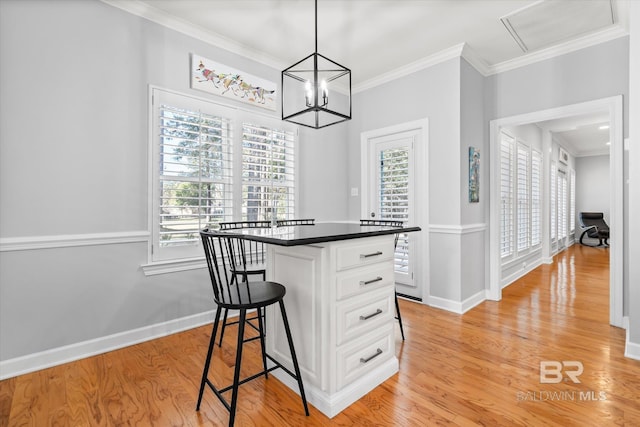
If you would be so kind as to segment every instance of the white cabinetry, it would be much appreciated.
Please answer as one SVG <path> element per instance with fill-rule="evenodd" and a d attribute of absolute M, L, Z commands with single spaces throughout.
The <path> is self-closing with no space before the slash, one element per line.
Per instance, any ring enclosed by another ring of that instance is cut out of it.
<path fill-rule="evenodd" d="M 267 273 L 268 279 L 282 283 L 287 289 L 285 303 L 308 400 L 314 406 L 329 417 L 334 416 L 398 371 L 398 362 L 395 356 L 393 235 L 381 236 L 289 247 L 269 245 Z M 267 315 L 267 351 L 279 360 L 291 366 L 286 338 L 278 310 L 271 309 Z M 276 371 L 272 373 L 296 391 L 298 387 L 289 376 Z"/>

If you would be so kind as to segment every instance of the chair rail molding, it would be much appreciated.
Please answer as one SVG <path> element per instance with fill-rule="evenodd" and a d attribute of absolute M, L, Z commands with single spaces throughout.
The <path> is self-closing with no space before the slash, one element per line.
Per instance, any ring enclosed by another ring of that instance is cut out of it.
<path fill-rule="evenodd" d="M 113 232 L 101 233 L 52 235 L 21 237 L 14 237 L 0 238 L 0 252 L 5 252 L 29 250 L 63 248 L 68 247 L 87 246 L 106 245 L 127 243 L 148 242 L 150 235 L 149 231 L 143 231 Z"/>
<path fill-rule="evenodd" d="M 484 223 L 477 223 L 479 224 L 457 225 L 452 225 L 430 224 L 428 229 L 430 233 L 447 234 L 457 234 L 461 235 L 474 233 L 483 232 L 487 230 L 487 225 Z"/>

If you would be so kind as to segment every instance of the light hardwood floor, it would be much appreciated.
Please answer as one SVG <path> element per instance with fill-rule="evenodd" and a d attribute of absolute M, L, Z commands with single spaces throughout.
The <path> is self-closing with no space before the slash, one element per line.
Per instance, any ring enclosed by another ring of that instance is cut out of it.
<path fill-rule="evenodd" d="M 462 316 L 407 301 L 400 301 L 407 340 L 403 343 L 397 334 L 396 351 L 400 361 L 400 372 L 334 418 L 329 419 L 311 406 L 311 417 L 305 417 L 299 397 L 271 376 L 267 381 L 261 378 L 241 386 L 236 425 L 243 426 L 429 426 L 433 425 L 536 426 L 640 426 L 640 362 L 624 358 L 625 331 L 608 325 L 608 250 L 576 245 L 556 257 L 556 264 L 542 266 L 504 290 L 502 301 L 483 303 Z M 211 327 L 200 327 L 186 332 L 0 382 L 0 426 L 198 426 L 227 425 L 228 414 L 214 395 L 207 389 L 200 412 L 195 411 L 199 380 Z M 578 361 L 585 366 L 577 384 L 567 378 L 559 383 L 540 383 L 540 361 Z M 234 358 L 233 347 L 235 338 L 231 328 L 213 361 L 213 379 L 230 383 Z M 243 365 L 247 373 L 259 370 L 258 342 L 248 344 Z"/>

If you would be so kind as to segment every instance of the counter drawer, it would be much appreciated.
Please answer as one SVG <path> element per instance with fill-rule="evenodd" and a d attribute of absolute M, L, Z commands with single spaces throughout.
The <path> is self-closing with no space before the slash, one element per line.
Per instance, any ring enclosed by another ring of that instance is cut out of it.
<path fill-rule="evenodd" d="M 350 383 L 365 375 L 371 370 L 393 357 L 395 349 L 394 342 L 394 335 L 392 325 L 388 325 L 375 333 L 369 334 L 354 342 L 338 348 L 337 357 L 337 389 L 339 390 Z"/>
<path fill-rule="evenodd" d="M 338 304 L 336 311 L 336 321 L 337 330 L 336 343 L 339 345 L 349 341 L 390 322 L 394 316 L 395 307 L 392 292 L 383 290 L 376 292 L 371 296 L 367 295 L 367 298 L 353 298 L 349 300 Z"/>
<path fill-rule="evenodd" d="M 392 322 L 395 308 L 392 290 L 391 289 L 378 291 L 364 298 L 353 298 L 349 300 L 338 304 L 337 309 L 337 334 L 336 341 L 338 346 L 356 338 L 368 332 Z"/>
<path fill-rule="evenodd" d="M 394 253 L 393 236 L 386 236 L 386 238 L 377 238 L 357 244 L 351 244 L 336 248 L 337 262 L 337 270 L 339 271 L 354 267 L 365 265 L 374 264 L 381 261 L 392 260 Z"/>
<path fill-rule="evenodd" d="M 386 287 L 393 287 L 395 279 L 395 275 L 392 262 L 388 261 L 389 262 L 379 263 L 373 265 L 338 273 L 336 276 L 336 300 L 342 300 L 354 296 L 377 290 Z"/>

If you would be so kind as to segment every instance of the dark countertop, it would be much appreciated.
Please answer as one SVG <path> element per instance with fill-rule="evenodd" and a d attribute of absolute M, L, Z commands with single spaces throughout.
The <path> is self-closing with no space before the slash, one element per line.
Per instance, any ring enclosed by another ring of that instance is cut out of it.
<path fill-rule="evenodd" d="M 283 246 L 305 245 L 383 235 L 420 231 L 421 227 L 413 227 L 407 226 L 400 228 L 376 226 L 365 226 L 358 223 L 333 222 L 331 223 L 317 223 L 313 225 L 305 225 L 263 228 L 242 229 L 221 231 L 216 229 L 214 233 L 220 233 L 243 236 L 245 239 Z"/>

